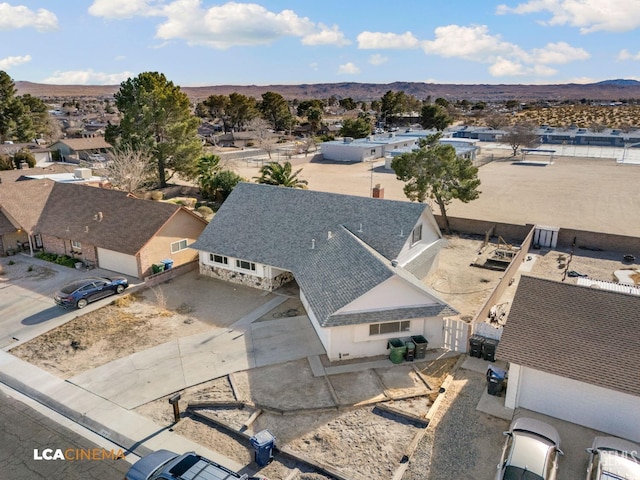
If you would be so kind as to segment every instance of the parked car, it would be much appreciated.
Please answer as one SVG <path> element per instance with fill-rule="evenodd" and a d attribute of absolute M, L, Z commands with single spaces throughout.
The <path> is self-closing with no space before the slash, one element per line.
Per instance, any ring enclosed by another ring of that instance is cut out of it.
<path fill-rule="evenodd" d="M 74 307 L 80 309 L 85 307 L 89 303 L 114 294 L 121 294 L 128 286 L 128 280 L 124 277 L 113 277 L 109 278 L 97 277 L 92 277 L 70 283 L 65 286 L 59 291 L 54 294 L 54 301 L 59 305 L 65 307 Z"/>
<path fill-rule="evenodd" d="M 552 426 L 538 420 L 527 418 L 518 418 L 512 422 L 509 431 L 505 432 L 506 439 L 497 473 L 496 480 L 556 480 L 558 465 L 558 456 L 564 454 L 560 449 L 560 438 L 558 433 Z"/>
<path fill-rule="evenodd" d="M 640 480 L 640 446 L 625 440 L 614 437 L 608 437 L 600 436 L 594 438 L 592 447 L 586 450 L 590 453 L 590 457 L 586 480 Z"/>
<path fill-rule="evenodd" d="M 250 480 L 249 475 L 236 473 L 221 465 L 205 458 L 193 452 L 188 452 L 181 455 L 167 450 L 158 450 L 138 460 L 127 472 L 124 480 L 177 480 L 198 478 L 216 480 L 229 480 L 233 479 Z"/>

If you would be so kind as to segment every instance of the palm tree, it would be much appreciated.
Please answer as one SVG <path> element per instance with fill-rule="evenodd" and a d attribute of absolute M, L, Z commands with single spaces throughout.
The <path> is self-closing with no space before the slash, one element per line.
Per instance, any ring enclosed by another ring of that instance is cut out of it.
<path fill-rule="evenodd" d="M 282 164 L 276 162 L 272 162 L 260 168 L 261 177 L 253 177 L 259 183 L 294 188 L 306 189 L 308 182 L 300 179 L 296 176 L 302 171 L 302 168 L 292 173 L 292 167 L 291 162 L 287 161 Z"/>
<path fill-rule="evenodd" d="M 197 180 L 200 187 L 201 191 L 205 197 L 213 198 L 215 196 L 216 184 L 215 184 L 217 175 L 219 174 L 222 168 L 220 164 L 220 157 L 213 155 L 207 155 L 200 158 L 197 167 Z"/>

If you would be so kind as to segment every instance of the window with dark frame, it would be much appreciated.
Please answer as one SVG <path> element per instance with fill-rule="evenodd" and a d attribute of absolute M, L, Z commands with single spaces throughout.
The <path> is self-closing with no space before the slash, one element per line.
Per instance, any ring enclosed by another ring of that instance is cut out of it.
<path fill-rule="evenodd" d="M 210 254 L 210 261 L 221 264 L 228 265 L 228 257 L 220 255 L 214 254 Z"/>
<path fill-rule="evenodd" d="M 82 247 L 81 242 L 71 240 L 71 246 L 72 250 L 81 251 Z"/>
<path fill-rule="evenodd" d="M 410 330 L 410 321 L 406 321 L 388 322 L 382 323 L 370 324 L 370 328 L 369 335 L 371 336 L 375 335 L 394 334 L 392 333 L 409 332 Z"/>
<path fill-rule="evenodd" d="M 237 259 L 236 262 L 236 267 L 242 269 L 246 270 L 255 271 L 256 267 L 255 263 Z"/>
<path fill-rule="evenodd" d="M 417 226 L 413 229 L 412 235 L 412 245 L 418 242 L 422 239 L 422 226 L 421 224 Z"/>

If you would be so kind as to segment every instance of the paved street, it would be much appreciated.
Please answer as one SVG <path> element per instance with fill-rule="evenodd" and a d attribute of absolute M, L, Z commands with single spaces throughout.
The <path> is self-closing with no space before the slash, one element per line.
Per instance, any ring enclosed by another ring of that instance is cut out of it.
<path fill-rule="evenodd" d="M 121 480 L 131 464 L 124 460 L 87 460 L 34 460 L 34 450 L 38 449 L 40 457 L 46 448 L 67 450 L 72 448 L 74 454 L 80 449 L 92 449 L 98 446 L 77 433 L 59 424 L 22 402 L 0 391 L 0 463 L 1 467 L 0 478 L 11 480 L 81 480 Z M 109 451 L 111 447 L 101 446 L 100 449 L 105 448 Z"/>

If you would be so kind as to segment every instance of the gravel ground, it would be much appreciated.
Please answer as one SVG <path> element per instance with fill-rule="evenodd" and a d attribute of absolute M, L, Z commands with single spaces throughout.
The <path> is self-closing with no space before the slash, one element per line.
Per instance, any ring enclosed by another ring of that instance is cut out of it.
<path fill-rule="evenodd" d="M 497 459 L 503 444 L 502 432 L 508 429 L 509 422 L 477 411 L 476 407 L 486 385 L 486 381 L 483 374 L 459 368 L 455 375 L 436 414 L 429 425 L 427 433 L 420 443 L 402 480 L 415 480 L 419 479 L 436 480 L 466 479 L 473 480 L 494 478 Z"/>

